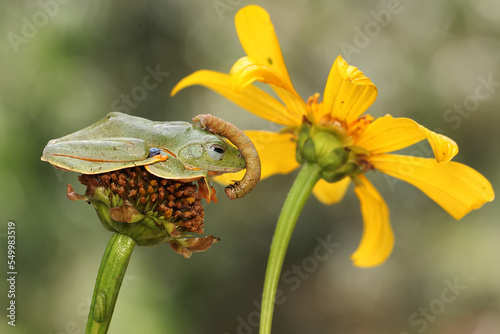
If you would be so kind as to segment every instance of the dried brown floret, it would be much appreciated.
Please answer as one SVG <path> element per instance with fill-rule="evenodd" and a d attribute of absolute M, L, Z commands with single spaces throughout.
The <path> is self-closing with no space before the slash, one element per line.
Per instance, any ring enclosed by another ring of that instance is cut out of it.
<path fill-rule="evenodd" d="M 102 186 L 110 190 L 110 197 L 118 195 L 123 201 L 127 201 L 135 207 L 139 213 L 146 215 L 147 214 L 165 218 L 174 224 L 179 232 L 203 233 L 204 208 L 201 204 L 201 198 L 198 192 L 197 186 L 191 182 L 183 182 L 176 180 L 163 179 L 151 174 L 146 171 L 144 167 L 134 167 L 102 174 L 88 175 L 81 175 L 79 179 L 81 183 L 87 186 L 86 195 L 92 195 L 96 188 Z"/>

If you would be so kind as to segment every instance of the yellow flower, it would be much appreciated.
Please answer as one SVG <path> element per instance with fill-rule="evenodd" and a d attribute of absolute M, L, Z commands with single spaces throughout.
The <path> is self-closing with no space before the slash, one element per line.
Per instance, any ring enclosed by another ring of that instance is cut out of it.
<path fill-rule="evenodd" d="M 181 80 L 173 89 L 172 96 L 187 86 L 202 85 L 213 90 L 259 117 L 286 126 L 281 132 L 245 131 L 257 148 L 262 162 L 262 179 L 275 174 L 287 174 L 301 165 L 297 160 L 302 155 L 296 150 L 301 131 L 306 124 L 309 128 L 326 129 L 339 137 L 347 160 L 343 169 L 337 169 L 334 174 L 323 174 L 312 193 L 324 204 L 334 204 L 343 198 L 349 184 L 353 181 L 355 192 L 359 199 L 364 223 L 364 231 L 359 247 L 351 257 L 356 266 L 367 267 L 378 265 L 385 261 L 393 250 L 394 238 L 390 223 L 387 205 L 379 193 L 363 174 L 370 170 L 376 170 L 405 181 L 417 187 L 455 218 L 460 219 L 469 212 L 494 199 L 494 192 L 489 181 L 472 168 L 460 163 L 450 161 L 458 152 L 457 144 L 453 140 L 429 130 L 409 118 L 394 118 L 389 115 L 375 119 L 364 113 L 376 99 L 378 89 L 360 70 L 347 64 L 340 56 L 335 60 L 326 83 L 322 103 L 317 93 L 305 101 L 296 93 L 288 74 L 269 14 L 259 6 L 252 5 L 240 9 L 235 18 L 236 29 L 241 43 L 247 55 L 236 62 L 228 74 L 205 70 L 198 71 Z M 425 139 L 429 141 L 436 158 L 426 158 L 389 154 Z M 252 84 L 256 81 L 268 83 L 282 102 Z M 230 174 L 226 180 L 238 178 Z M 336 182 L 328 182 L 323 179 L 333 180 L 340 179 Z"/>

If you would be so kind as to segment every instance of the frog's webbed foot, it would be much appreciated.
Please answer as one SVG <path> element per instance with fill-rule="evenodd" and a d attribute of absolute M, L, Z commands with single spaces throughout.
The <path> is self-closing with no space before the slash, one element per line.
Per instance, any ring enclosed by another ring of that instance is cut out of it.
<path fill-rule="evenodd" d="M 199 189 L 198 191 L 200 195 L 200 197 L 205 199 L 208 204 L 212 201 L 215 203 L 217 203 L 216 191 L 214 187 L 208 182 L 207 178 L 201 178 L 196 181 L 198 181 Z"/>
<path fill-rule="evenodd" d="M 166 161 L 168 159 L 168 155 L 167 154 L 166 155 L 164 150 L 157 148 L 150 148 L 149 150 L 149 154 L 147 158 L 148 159 L 154 158 L 152 159 L 153 163 L 162 161 Z M 169 153 L 171 152 L 166 152 Z"/>
<path fill-rule="evenodd" d="M 88 198 L 84 195 L 79 194 L 75 192 L 71 184 L 67 184 L 67 191 L 66 189 L 67 194 L 67 198 L 73 201 L 84 200 L 88 202 Z"/>

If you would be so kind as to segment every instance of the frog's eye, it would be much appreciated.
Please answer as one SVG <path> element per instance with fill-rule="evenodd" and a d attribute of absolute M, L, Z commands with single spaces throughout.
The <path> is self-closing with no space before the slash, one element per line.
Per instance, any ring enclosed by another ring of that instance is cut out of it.
<path fill-rule="evenodd" d="M 217 144 L 213 144 L 208 147 L 208 154 L 212 159 L 217 160 L 221 160 L 223 157 L 225 152 L 225 148 L 222 146 Z"/>

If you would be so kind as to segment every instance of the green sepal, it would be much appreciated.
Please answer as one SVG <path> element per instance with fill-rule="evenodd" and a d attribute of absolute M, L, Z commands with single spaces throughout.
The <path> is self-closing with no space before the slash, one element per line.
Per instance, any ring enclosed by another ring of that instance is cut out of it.
<path fill-rule="evenodd" d="M 348 156 L 343 148 L 334 148 L 329 154 L 325 155 L 316 162 L 324 171 L 333 171 L 339 169 L 339 166 L 343 166 L 348 160 Z"/>
<path fill-rule="evenodd" d="M 159 217 L 154 213 L 150 211 L 144 215 L 138 213 L 132 215 L 129 222 L 121 222 L 113 219 L 112 208 L 113 203 L 115 208 L 122 207 L 124 202 L 119 196 L 111 196 L 111 202 L 109 199 L 109 191 L 103 187 L 99 187 L 95 189 L 94 196 L 89 199 L 95 208 L 99 218 L 102 224 L 107 230 L 130 236 L 140 246 L 153 246 L 168 242 L 176 238 L 171 235 L 175 227 L 169 231 L 165 228 L 165 224 L 168 220 L 163 217 Z"/>
<path fill-rule="evenodd" d="M 299 131 L 296 156 L 299 163 L 303 163 L 307 162 L 317 164 L 323 171 L 331 172 L 341 168 L 348 160 L 349 154 L 344 148 L 341 136 L 334 130 L 332 128 L 319 126 L 312 126 L 308 123 L 304 123 L 301 127 Z"/>
<path fill-rule="evenodd" d="M 316 162 L 317 158 L 316 157 L 316 147 L 315 143 L 311 138 L 307 138 L 304 142 L 303 146 L 302 147 L 302 151 L 304 159 L 308 162 Z"/>
<path fill-rule="evenodd" d="M 328 182 L 336 182 L 341 180 L 345 177 L 348 176 L 352 176 L 360 173 L 361 172 L 360 167 L 353 163 L 346 163 L 348 164 L 344 164 L 341 168 L 334 170 L 322 170 L 320 174 L 321 178 Z"/>

